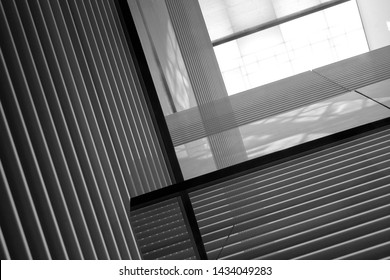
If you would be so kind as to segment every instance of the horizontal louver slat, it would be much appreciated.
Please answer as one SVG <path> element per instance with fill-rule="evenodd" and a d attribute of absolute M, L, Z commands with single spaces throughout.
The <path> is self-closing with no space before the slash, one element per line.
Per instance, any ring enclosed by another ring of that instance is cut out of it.
<path fill-rule="evenodd" d="M 390 226 L 390 207 L 388 203 L 390 197 L 389 152 L 390 128 L 384 127 L 377 131 L 307 155 L 226 181 L 192 193 L 191 198 L 209 258 L 238 259 L 283 259 L 304 258 L 311 259 L 362 258 L 367 257 L 377 259 L 386 257 L 384 248 L 388 247 Z"/>

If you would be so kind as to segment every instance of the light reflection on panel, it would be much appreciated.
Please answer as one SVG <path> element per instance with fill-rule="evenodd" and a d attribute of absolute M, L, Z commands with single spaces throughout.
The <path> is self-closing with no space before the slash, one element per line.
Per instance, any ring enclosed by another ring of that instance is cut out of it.
<path fill-rule="evenodd" d="M 241 134 L 248 154 L 248 158 L 253 158 L 265 155 L 329 135 L 390 116 L 390 111 L 374 102 L 359 95 L 353 92 L 352 92 L 295 110 L 240 127 Z"/>
<path fill-rule="evenodd" d="M 199 176 L 216 170 L 216 166 L 214 160 L 210 147 L 209 142 L 207 138 L 203 138 L 198 140 L 181 145 L 175 147 L 176 155 L 178 159 L 183 175 L 184 179 L 187 179 Z"/>
<path fill-rule="evenodd" d="M 251 159 L 269 154 L 342 131 L 361 125 L 382 119 L 390 116 L 390 110 L 381 105 L 354 92 L 350 92 L 333 98 L 328 99 L 281 114 L 260 120 L 240 127 L 241 134 L 248 158 Z M 207 143 L 207 137 L 175 148 L 185 178 L 190 178 L 214 171 L 215 167 L 210 149 Z"/>
<path fill-rule="evenodd" d="M 214 48 L 229 95 L 233 94 L 312 69 L 360 54 L 369 50 L 355 1 L 350 1 L 345 3 L 280 25 L 218 46 Z"/>

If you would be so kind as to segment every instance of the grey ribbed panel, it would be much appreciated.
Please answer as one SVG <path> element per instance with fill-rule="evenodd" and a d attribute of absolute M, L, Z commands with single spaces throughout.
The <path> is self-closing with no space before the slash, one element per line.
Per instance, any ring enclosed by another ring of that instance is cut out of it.
<path fill-rule="evenodd" d="M 101 230 L 97 220 L 95 211 L 92 206 L 90 194 L 86 186 L 84 175 L 81 171 L 79 159 L 77 157 L 74 143 L 81 153 L 83 150 L 83 145 L 76 141 L 73 143 L 70 135 L 68 124 L 72 128 L 72 123 L 67 124 L 64 115 L 67 111 L 62 109 L 58 96 L 63 97 L 67 94 L 59 88 L 61 78 L 58 72 L 58 65 L 55 65 L 53 54 L 48 54 L 53 49 L 49 48 L 51 44 L 47 33 L 45 32 L 46 28 L 43 22 L 39 20 L 39 16 L 35 16 L 35 21 L 36 27 L 35 29 L 33 19 L 28 7 L 25 5 L 19 5 L 19 11 L 25 13 L 22 18 L 25 22 L 24 27 L 28 30 L 26 33 L 28 37 L 29 41 L 42 83 L 43 88 L 45 92 L 57 92 L 58 94 L 46 95 L 47 101 L 51 111 L 53 120 L 57 129 L 58 136 L 61 142 L 63 149 L 63 155 L 59 153 L 59 157 L 65 156 L 67 167 L 64 163 L 65 172 L 70 172 L 71 179 L 67 178 L 66 181 L 69 186 L 74 185 L 80 203 L 84 213 L 86 222 L 90 229 L 89 233 L 95 245 L 96 253 L 99 258 L 108 258 L 107 249 L 103 239 Z M 38 15 L 37 6 L 33 6 L 32 12 L 36 11 Z M 39 38 L 36 28 L 40 30 Z M 42 46 L 46 49 L 46 57 Z M 49 68 L 48 61 L 52 61 Z"/>
<path fill-rule="evenodd" d="M 12 191 L 12 200 L 10 197 L 10 204 L 13 200 L 18 212 L 14 212 L 15 217 L 5 224 L 2 223 L 12 216 L 8 215 L 4 216 L 8 212 L 2 211 L 1 220 L 3 229 L 12 228 L 11 222 L 18 226 L 19 218 L 21 223 L 26 225 L 25 233 L 20 231 L 21 240 L 25 234 L 33 252 L 32 257 L 39 259 L 44 259 L 51 258 L 46 240 L 45 239 L 41 223 L 32 196 L 33 189 L 30 190 L 27 180 L 30 173 L 35 170 L 28 170 L 26 175 L 22 164 L 31 160 L 31 144 L 28 133 L 22 120 L 22 115 L 18 108 L 7 117 L 2 104 L 6 105 L 5 97 L 7 97 L 12 101 L 15 97 L 14 89 L 5 64 L 3 53 L 1 51 L 1 83 L 0 83 L 2 95 L 1 104 L 1 139 L 2 146 L 1 153 L 1 159 L 5 174 L 3 176 L 4 186 L 2 186 L 2 192 L 6 192 L 1 197 L 2 201 L 2 205 L 7 205 L 7 202 L 3 201 Z M 24 256 L 22 251 L 17 250 L 18 247 L 11 247 L 15 245 L 13 232 L 4 231 L 5 238 L 10 249 L 16 249 L 10 254 L 18 256 L 29 257 L 32 255 L 26 252 Z M 11 133 L 10 126 L 14 127 L 14 131 Z M 18 188 L 12 188 L 9 186 L 18 186 Z M 20 147 L 17 152 L 16 145 Z M 18 153 L 21 153 L 20 158 Z"/>
<path fill-rule="evenodd" d="M 0 226 L 0 259 L 5 260 L 9 260 L 11 258 L 9 253 L 7 245 L 5 241 L 3 233 Z"/>
<path fill-rule="evenodd" d="M 58 131 L 63 134 L 61 138 L 67 151 L 66 155 L 69 162 L 69 166 L 73 167 L 71 171 L 75 181 L 79 184 L 78 189 L 86 192 L 85 196 L 87 205 L 91 205 L 89 195 L 92 200 L 94 208 L 92 211 L 96 211 L 97 217 L 108 248 L 109 248 L 110 257 L 114 258 L 118 256 L 118 251 L 107 216 L 106 210 L 104 207 L 96 178 L 91 167 L 91 162 L 86 150 L 86 143 L 81 134 L 81 130 L 70 102 L 67 87 L 66 89 L 65 80 L 60 65 L 61 61 L 57 58 L 51 37 L 40 6 L 36 2 L 34 6 L 30 4 L 31 13 L 32 13 L 42 48 L 43 56 L 45 56 L 49 75 L 51 75 L 53 93 L 56 93 L 56 98 L 51 95 L 46 96 L 51 99 L 52 112 L 54 116 L 58 109 L 63 114 L 57 117 L 57 121 Z M 101 238 L 99 235 L 97 241 L 102 245 L 103 253 L 98 257 L 105 258 L 109 257 L 105 244 L 101 242 Z M 96 218 L 89 220 L 91 217 L 87 220 L 93 222 Z M 101 230 L 96 231 L 92 231 L 97 233 Z M 95 213 L 91 212 L 94 217 Z M 88 190 L 84 187 L 87 186 Z"/>
<path fill-rule="evenodd" d="M 0 64 L 1 108 L 0 124 L 1 128 L 1 222 L 0 227 L 1 257 L 15 259 L 127 259 L 140 257 L 129 219 L 129 197 L 164 187 L 172 183 L 154 126 L 116 8 L 114 1 L 51 1 L 47 0 L 23 1 L 4 0 L 0 4 L 1 58 Z"/>
<path fill-rule="evenodd" d="M 313 70 L 315 72 L 344 87 L 349 90 L 355 90 L 364 86 L 385 80 L 390 78 L 390 46 L 385 47 L 338 62 Z"/>
<path fill-rule="evenodd" d="M 152 190 L 157 189 L 171 184 L 172 183 L 166 163 L 162 153 L 151 117 L 150 113 L 147 109 L 147 104 L 139 81 L 135 74 L 136 72 L 135 66 L 131 59 L 131 55 L 128 48 L 125 46 L 126 42 L 123 32 L 120 32 L 120 25 L 119 18 L 113 16 L 114 5 L 111 0 L 108 2 L 104 2 L 107 8 L 109 3 L 111 5 L 111 9 L 106 9 L 107 14 L 110 11 L 112 22 L 108 25 L 112 28 L 106 32 L 109 34 L 111 30 L 114 36 L 115 36 L 112 42 L 119 42 L 115 44 L 114 54 L 119 53 L 128 58 L 127 60 L 120 59 L 122 57 L 117 57 L 117 64 L 121 72 L 120 72 L 124 81 L 126 81 L 125 86 L 124 96 L 131 99 L 127 99 L 128 115 L 131 116 L 134 120 L 138 120 L 141 122 L 138 126 L 140 140 L 143 145 L 143 149 L 140 150 L 146 155 L 142 157 L 145 162 L 145 157 L 150 166 L 150 170 L 146 176 L 149 177 L 156 174 L 158 176 L 153 178 L 155 182 L 155 186 L 150 188 Z M 135 94 L 130 95 L 126 94 L 129 89 Z M 105 18 L 103 14 L 102 16 L 103 20 Z"/>
<path fill-rule="evenodd" d="M 117 248 L 120 257 L 125 258 L 129 258 L 129 252 L 125 240 L 124 232 L 121 222 L 125 222 L 123 226 L 127 226 L 123 213 L 124 204 L 118 196 L 118 188 L 117 181 L 113 174 L 111 163 L 108 157 L 107 150 L 103 142 L 100 130 L 96 120 L 96 116 L 91 104 L 90 95 L 86 94 L 88 91 L 85 80 L 88 76 L 88 72 L 84 77 L 82 66 L 83 61 L 78 61 L 76 55 L 77 48 L 71 40 L 70 35 L 61 10 L 57 1 L 42 1 L 40 5 L 54 48 L 54 50 L 59 61 L 60 70 L 64 78 L 64 83 L 67 90 L 70 105 L 73 110 L 83 138 L 87 152 L 91 160 L 92 169 L 96 177 L 97 182 L 109 220 L 111 229 L 115 238 L 114 243 Z"/>
<path fill-rule="evenodd" d="M 275 115 L 282 113 L 351 91 L 367 85 L 375 83 L 390 78 L 390 47 L 386 47 L 307 72 L 265 85 L 231 96 L 218 99 L 212 102 L 216 112 L 221 112 L 208 119 L 207 131 L 202 124 L 201 107 L 188 109 L 166 117 L 168 126 L 175 146 L 199 139 L 247 124 Z M 232 110 L 228 111 L 220 110 L 226 103 L 230 103 Z"/>
<path fill-rule="evenodd" d="M 200 8 L 198 1 L 194 0 L 184 1 L 166 0 L 167 8 L 182 56 L 197 103 L 203 125 L 204 130 L 208 138 L 215 162 L 218 168 L 229 166 L 246 160 L 246 154 L 239 130 L 221 131 L 218 133 L 214 133 L 212 128 L 219 119 L 218 116 L 222 114 L 226 115 L 229 123 L 236 123 L 229 99 L 224 99 L 223 106 L 217 107 L 215 101 L 228 96 L 223 80 L 211 43 Z M 178 142 L 173 140 L 175 146 Z M 179 143 L 187 143 L 183 141 Z"/>
<path fill-rule="evenodd" d="M 0 188 L 1 196 L 0 195 L 1 203 L 1 220 L 3 225 L 3 221 L 7 221 L 6 227 L 1 232 L 2 251 L 4 252 L 2 258 L 9 259 L 13 257 L 24 259 L 29 259 L 32 257 L 23 228 L 21 220 L 8 182 L 2 162 L 6 160 L 7 156 L 2 153 L 1 156 L 2 161 L 0 161 L 1 175 L 1 184 Z M 3 137 L 7 137 L 7 141 L 3 138 L 1 140 L 1 144 L 6 144 L 8 140 L 12 149 L 14 145 L 7 121 L 6 120 L 2 104 L 0 104 L 1 116 L 1 129 Z M 19 161 L 16 155 L 10 155 L 15 156 L 13 160 Z M 13 254 L 12 257 L 9 252 L 10 249 Z M 6 238 L 11 241 L 7 244 Z M 20 185 L 23 189 L 23 184 Z M 2 71 L 1 74 L 5 74 Z M 17 164 L 21 164 L 18 161 Z M 23 216 L 23 210 L 21 214 Z M 33 219 L 32 221 L 37 222 Z"/>
<path fill-rule="evenodd" d="M 191 199 L 209 258 L 238 259 L 292 259 L 296 258 L 315 259 L 363 258 L 380 259 L 386 257 L 386 249 L 390 241 L 390 206 L 388 202 L 390 198 L 390 145 L 390 127 L 382 130 L 287 162 L 226 181 L 193 193 Z"/>
<path fill-rule="evenodd" d="M 174 198 L 134 211 L 132 213 L 131 219 L 133 227 L 139 246 L 141 252 L 144 259 L 196 259 L 195 253 L 190 238 L 187 228 L 185 224 L 179 203 L 178 198 Z"/>
<path fill-rule="evenodd" d="M 347 92 L 347 90 L 328 80 L 312 72 L 306 72 L 288 78 L 234 95 L 214 101 L 215 110 L 224 112 L 207 121 L 209 124 L 207 133 L 202 126 L 202 119 L 198 108 L 192 108 L 166 117 L 173 141 L 174 145 L 178 145 L 196 140 L 210 135 L 206 134 L 208 133 L 215 134 L 266 118 L 275 115 L 279 114 L 335 96 Z M 221 109 L 228 101 L 231 105 L 232 111 L 226 113 Z M 230 121 L 233 116 L 235 121 Z"/>
<path fill-rule="evenodd" d="M 136 74 L 136 67 L 131 57 L 130 51 L 126 44 L 125 36 L 118 16 L 115 16 L 115 7 L 113 1 L 102 1 L 104 7 L 111 24 L 107 25 L 112 29 L 108 29 L 107 33 L 112 32 L 113 38 L 112 42 L 117 64 L 123 80 L 125 91 L 123 92 L 128 121 L 132 120 L 136 124 L 135 128 L 138 133 L 134 136 L 133 141 L 138 140 L 135 138 L 139 137 L 140 141 L 135 143 L 143 144 L 138 152 L 138 157 L 149 164 L 150 171 L 146 175 L 147 179 L 153 175 L 158 174 L 152 178 L 154 185 L 148 186 L 151 191 L 172 184 L 173 182 L 170 176 L 168 168 L 156 134 L 154 124 L 152 121 L 151 114 L 148 110 L 147 104 L 140 81 Z M 147 192 L 145 186 L 141 193 L 135 194 L 138 195 Z M 104 13 L 101 18 L 105 18 Z M 123 59 L 124 56 L 128 59 Z"/>

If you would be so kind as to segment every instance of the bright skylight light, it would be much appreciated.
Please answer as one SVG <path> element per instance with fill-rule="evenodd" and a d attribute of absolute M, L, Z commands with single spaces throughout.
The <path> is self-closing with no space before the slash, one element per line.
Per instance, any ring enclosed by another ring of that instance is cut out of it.
<path fill-rule="evenodd" d="M 234 94 L 268 83 L 340 60 L 369 51 L 356 2 L 349 1 L 344 3 L 288 22 L 220 45 L 214 48 L 229 96 Z M 312 3 L 313 1 L 299 1 Z M 314 1 L 320 3 L 326 1 Z"/>

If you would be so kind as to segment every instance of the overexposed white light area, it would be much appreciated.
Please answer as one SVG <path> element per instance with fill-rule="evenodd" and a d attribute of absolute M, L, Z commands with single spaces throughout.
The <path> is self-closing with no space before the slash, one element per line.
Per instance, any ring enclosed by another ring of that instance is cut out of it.
<path fill-rule="evenodd" d="M 199 2 L 211 40 L 213 41 L 257 25 L 259 25 L 281 17 L 289 15 L 323 3 L 331 1 L 332 0 L 199 0 Z"/>
<path fill-rule="evenodd" d="M 237 93 L 293 75 L 369 51 L 357 6 L 355 0 L 347 2 L 297 19 L 215 47 L 215 52 L 229 96 Z"/>

